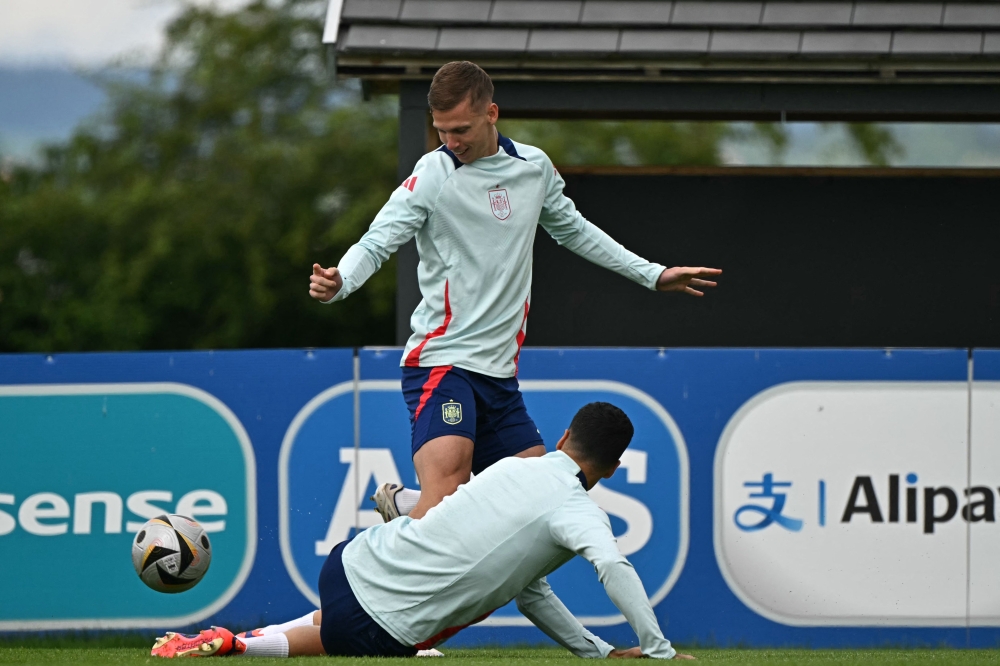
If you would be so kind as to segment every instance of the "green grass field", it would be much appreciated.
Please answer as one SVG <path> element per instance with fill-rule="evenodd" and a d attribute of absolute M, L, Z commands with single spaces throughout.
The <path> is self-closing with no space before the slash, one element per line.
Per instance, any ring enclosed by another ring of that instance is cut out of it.
<path fill-rule="evenodd" d="M 965 665 L 1000 664 L 1000 650 L 902 649 L 859 650 L 747 649 L 702 649 L 681 647 L 681 651 L 693 654 L 703 663 L 752 665 L 761 664 L 872 664 L 878 666 L 910 664 Z M 111 664 L 146 666 L 160 662 L 148 653 L 153 641 L 141 636 L 87 637 L 58 636 L 53 638 L 0 639 L 0 664 L 60 666 L 79 666 Z M 417 664 L 446 664 L 452 666 L 497 666 L 504 664 L 531 666 L 546 664 L 567 664 L 577 660 L 569 652 L 558 648 L 512 649 L 449 649 L 445 646 L 446 658 L 418 660 Z M 309 657 L 281 660 L 282 666 L 317 666 L 387 664 L 387 659 Z M 274 659 L 242 657 L 237 662 L 274 663 Z"/>

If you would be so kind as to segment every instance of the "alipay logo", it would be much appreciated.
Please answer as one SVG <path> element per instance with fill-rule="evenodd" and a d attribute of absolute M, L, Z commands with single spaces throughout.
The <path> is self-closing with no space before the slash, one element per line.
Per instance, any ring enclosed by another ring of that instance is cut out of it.
<path fill-rule="evenodd" d="M 255 521 L 254 457 L 246 433 L 232 412 L 210 394 L 180 383 L 0 386 L 0 452 L 0 545 L 8 565 L 0 573 L 0 629 L 27 630 L 41 629 L 155 627 L 193 623 L 219 610 L 236 593 L 249 572 L 256 540 Z M 177 513 L 197 519 L 211 535 L 214 555 L 210 572 L 198 586 L 180 596 L 154 593 L 139 581 L 127 557 L 133 536 L 149 518 L 165 513 Z"/>
<path fill-rule="evenodd" d="M 355 430 L 353 382 L 335 386 L 316 397 L 296 416 L 283 442 L 279 465 L 279 486 L 282 553 L 290 574 L 302 593 L 318 606 L 317 579 L 326 556 L 337 543 L 381 521 L 368 498 L 379 484 L 389 482 L 419 488 L 412 466 L 408 415 L 396 381 L 363 381 L 359 383 L 360 422 Z M 623 408 L 635 425 L 636 434 L 617 474 L 591 490 L 591 496 L 609 515 L 621 550 L 635 564 L 654 605 L 664 598 L 681 571 L 687 550 L 688 528 L 687 490 L 688 474 L 687 452 L 681 434 L 667 412 L 648 395 L 623 383 L 599 381 L 521 381 L 521 388 L 528 408 L 550 450 L 580 406 L 595 400 L 609 401 Z M 614 624 L 625 621 L 606 596 L 590 565 L 577 558 L 549 577 L 555 591 L 580 620 L 589 625 Z M 512 605 L 498 610 L 484 624 L 509 626 L 529 624 Z"/>
<path fill-rule="evenodd" d="M 786 499 L 786 492 L 777 492 L 777 489 L 791 488 L 792 482 L 773 481 L 773 473 L 765 473 L 760 482 L 744 482 L 744 486 L 750 488 L 759 488 L 758 492 L 749 494 L 750 499 L 771 500 L 771 506 L 764 506 L 754 503 L 744 504 L 734 513 L 734 522 L 740 530 L 750 532 L 760 530 L 774 523 L 790 531 L 801 531 L 803 521 L 782 515 Z M 747 518 L 748 512 L 753 518 Z M 745 516 L 741 523 L 741 515 Z"/>
<path fill-rule="evenodd" d="M 959 491 L 949 486 L 934 486 L 916 487 L 919 478 L 916 473 L 911 472 L 905 475 L 905 499 L 901 498 L 900 474 L 888 474 L 880 502 L 879 493 L 870 475 L 858 475 L 851 481 L 844 508 L 832 518 L 845 524 L 866 519 L 872 524 L 910 523 L 927 535 L 933 535 L 938 525 L 949 522 L 957 517 L 971 523 L 996 521 L 996 496 L 991 486 L 976 486 L 964 489 L 965 500 L 959 500 Z M 775 488 L 791 488 L 792 482 L 774 482 L 772 472 L 764 473 L 762 482 L 744 482 L 745 487 L 761 487 L 761 492 L 750 493 L 749 497 L 772 499 L 772 505 L 767 507 L 752 503 L 746 504 L 737 509 L 733 517 L 736 527 L 745 532 L 753 532 L 775 524 L 794 532 L 802 530 L 803 521 L 782 515 L 786 497 L 786 492 L 777 492 Z M 824 527 L 827 522 L 827 481 L 821 478 L 817 483 L 817 526 Z M 758 521 L 746 522 L 746 512 L 757 514 Z"/>
<path fill-rule="evenodd" d="M 763 392 L 743 406 L 728 424 L 715 455 L 715 549 L 720 568 L 734 593 L 759 614 L 790 625 L 965 625 L 967 618 L 974 623 L 992 624 L 1000 611 L 996 596 L 982 593 L 996 586 L 987 554 L 1000 547 L 1000 530 L 994 529 L 996 497 L 993 486 L 967 481 L 968 385 L 961 383 L 788 383 Z M 1000 455 L 986 452 L 1000 433 L 1000 408 L 994 416 L 974 426 L 985 446 L 977 474 L 1000 474 Z M 967 600 L 966 557 L 970 558 L 970 588 L 981 591 Z M 993 389 L 992 400 L 1000 406 L 1000 391 Z M 989 416 L 988 399 L 979 413 Z"/>

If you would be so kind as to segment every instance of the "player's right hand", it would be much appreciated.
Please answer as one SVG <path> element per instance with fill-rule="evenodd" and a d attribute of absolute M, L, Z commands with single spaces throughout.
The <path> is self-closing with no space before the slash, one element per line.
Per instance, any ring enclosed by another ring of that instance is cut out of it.
<path fill-rule="evenodd" d="M 640 646 L 627 649 L 616 649 L 607 655 L 607 658 L 612 659 L 625 659 L 648 658 L 642 652 Z"/>
<path fill-rule="evenodd" d="M 642 652 L 640 647 L 634 647 L 629 649 L 617 649 L 608 654 L 606 658 L 615 659 L 648 658 Z M 676 653 L 672 659 L 687 660 L 693 660 L 696 658 L 686 654 Z"/>
<path fill-rule="evenodd" d="M 313 272 L 310 278 L 310 287 L 309 292 L 311 297 L 322 302 L 328 301 L 334 297 L 339 292 L 343 285 L 343 279 L 337 267 L 324 268 L 317 264 L 313 264 Z"/>
<path fill-rule="evenodd" d="M 607 658 L 612 659 L 623 659 L 646 658 L 639 647 L 635 647 L 628 649 L 615 649 L 607 655 Z"/>

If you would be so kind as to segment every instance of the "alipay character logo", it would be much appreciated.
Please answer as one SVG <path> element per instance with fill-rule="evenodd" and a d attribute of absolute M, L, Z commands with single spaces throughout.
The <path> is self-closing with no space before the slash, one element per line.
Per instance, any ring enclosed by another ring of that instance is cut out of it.
<path fill-rule="evenodd" d="M 317 579 L 325 558 L 335 544 L 381 521 L 368 498 L 382 482 L 401 483 L 411 488 L 419 488 L 411 463 L 410 426 L 398 381 L 360 381 L 359 390 L 360 422 L 355 430 L 353 382 L 346 382 L 321 393 L 302 409 L 286 433 L 279 460 L 279 482 L 281 545 L 286 566 L 300 591 L 318 606 Z M 679 430 L 665 409 L 649 396 L 629 385 L 606 381 L 525 381 L 520 382 L 526 404 L 550 451 L 580 406 L 592 401 L 607 401 L 622 407 L 635 425 L 635 435 L 617 473 L 591 490 L 591 496 L 609 515 L 621 550 L 632 561 L 655 605 L 664 598 L 680 574 L 687 550 L 688 530 L 688 455 Z M 575 615 L 588 625 L 615 624 L 625 621 L 608 599 L 589 564 L 577 558 L 549 577 L 551 585 Z M 512 605 L 497 611 L 483 624 L 509 626 L 530 624 Z M 445 407 L 444 419 L 461 418 L 461 411 Z"/>
<path fill-rule="evenodd" d="M 788 530 L 796 532 L 802 529 L 802 521 L 782 515 L 787 496 L 785 492 L 776 492 L 776 489 L 791 488 L 792 482 L 774 482 L 772 472 L 765 473 L 760 482 L 745 482 L 743 487 L 752 488 L 759 488 L 758 492 L 749 492 L 750 499 L 772 500 L 771 506 L 764 506 L 754 503 L 744 504 L 734 513 L 734 522 L 739 529 L 749 532 L 756 531 L 775 523 Z M 747 514 L 753 515 L 756 519 L 748 518 Z M 745 522 L 741 522 L 742 515 Z"/>

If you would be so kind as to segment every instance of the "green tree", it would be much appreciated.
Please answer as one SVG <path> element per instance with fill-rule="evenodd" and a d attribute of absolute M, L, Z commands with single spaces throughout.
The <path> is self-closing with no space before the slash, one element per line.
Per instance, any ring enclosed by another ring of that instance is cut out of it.
<path fill-rule="evenodd" d="M 889 127 L 873 123 L 846 123 L 845 128 L 849 144 L 868 164 L 885 167 L 890 165 L 893 158 L 902 157 L 905 151 Z"/>
<path fill-rule="evenodd" d="M 42 167 L 9 169 L 0 183 L 0 351 L 327 346 L 393 342 L 394 266 L 385 266 L 356 297 L 329 309 L 307 297 L 312 262 L 332 265 L 359 236 L 395 186 L 397 126 L 392 98 L 361 104 L 352 88 L 332 83 L 324 65 L 320 20 L 326 3 L 294 0 L 278 5 L 260 0 L 234 13 L 190 6 L 168 27 L 166 44 L 148 81 L 139 84 L 120 77 L 104 80 L 111 98 L 105 114 L 79 129 L 66 144 L 47 148 Z"/>
<path fill-rule="evenodd" d="M 235 12 L 190 6 L 168 26 L 164 48 L 146 80 L 112 75 L 100 77 L 110 96 L 106 111 L 77 130 L 69 141 L 45 149 L 41 166 L 0 169 L 0 351 L 38 351 L 385 345 L 394 341 L 395 264 L 390 261 L 357 295 L 334 307 L 322 307 L 307 296 L 311 263 L 333 264 L 361 234 L 396 185 L 396 100 L 389 96 L 362 103 L 355 86 L 335 83 L 327 70 L 320 33 L 326 0 L 257 0 Z M 781 125 L 677 122 L 501 121 L 501 127 L 510 137 L 545 148 L 557 164 L 713 165 L 722 163 L 725 141 L 739 138 L 762 141 L 778 162 L 788 138 Z M 849 136 L 871 163 L 887 163 L 892 136 L 878 127 L 851 126 Z"/>
<path fill-rule="evenodd" d="M 754 143 L 763 148 L 771 165 L 782 165 L 789 142 L 788 126 L 778 123 L 673 122 L 669 121 L 604 121 L 504 120 L 500 118 L 501 131 L 520 141 L 538 146 L 545 150 L 557 165 L 630 166 L 718 166 L 726 163 L 724 152 L 727 142 Z M 876 166 L 887 166 L 904 152 L 889 127 L 868 123 L 825 123 L 820 128 L 828 133 L 843 128 L 846 148 L 859 156 L 865 163 Z"/>
<path fill-rule="evenodd" d="M 755 125 L 748 131 L 736 125 L 718 122 L 608 121 L 500 120 L 501 131 L 522 142 L 536 145 L 545 150 L 557 165 L 696 166 L 711 166 L 723 163 L 722 148 L 724 140 L 752 135 L 764 141 L 775 151 L 780 151 L 786 139 L 784 133 L 771 131 L 771 126 Z"/>

